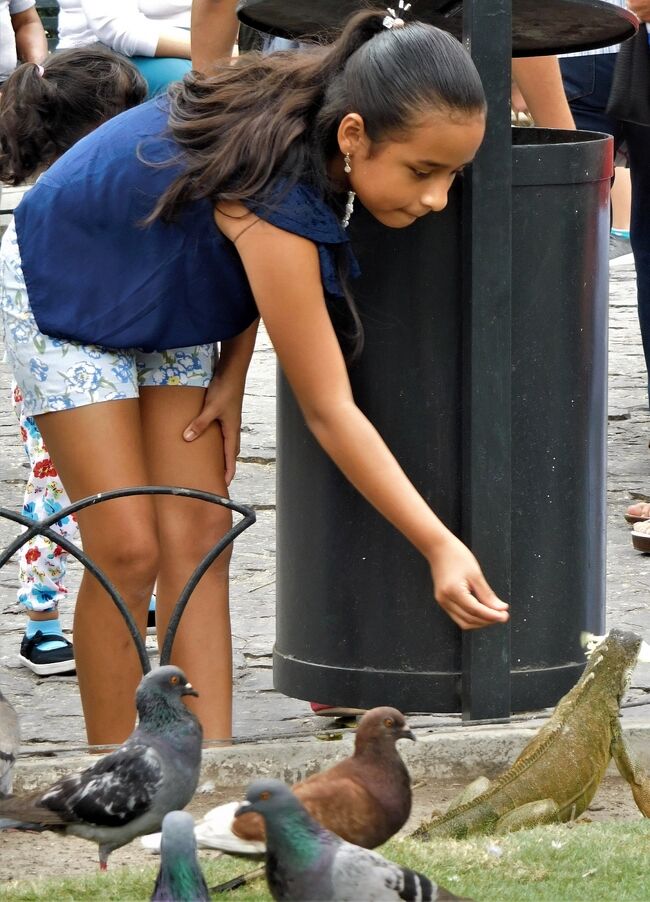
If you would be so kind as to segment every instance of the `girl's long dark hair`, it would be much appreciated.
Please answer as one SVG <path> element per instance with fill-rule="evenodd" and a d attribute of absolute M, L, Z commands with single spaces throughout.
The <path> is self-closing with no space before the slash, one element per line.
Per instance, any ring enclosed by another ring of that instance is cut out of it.
<path fill-rule="evenodd" d="M 21 64 L 3 84 L 0 100 L 0 181 L 15 185 L 20 184 L 52 163 L 82 137 L 107 120 L 144 100 L 147 92 L 146 82 L 135 67 L 126 58 L 100 47 L 65 50 L 55 53 L 44 62 L 42 76 L 40 67 L 32 63 Z"/>
<path fill-rule="evenodd" d="M 404 134 L 419 115 L 437 109 L 454 114 L 475 115 L 485 111 L 485 98 L 480 78 L 468 54 L 457 40 L 435 27 L 414 21 L 393 29 L 384 28 L 385 10 L 355 13 L 333 44 L 274 54 L 246 53 L 231 63 L 224 63 L 209 78 L 193 71 L 171 89 L 169 125 L 184 164 L 183 171 L 162 195 L 149 218 L 174 219 L 184 203 L 206 197 L 216 204 L 226 201 L 272 203 L 279 177 L 285 191 L 298 182 L 308 182 L 326 199 L 331 193 L 326 164 L 338 153 L 337 132 L 340 121 L 347 113 L 356 112 L 363 118 L 366 131 L 373 143 Z M 357 349 L 361 341 L 361 325 L 351 297 L 347 297 Z M 346 265 L 341 253 L 341 269 Z"/>

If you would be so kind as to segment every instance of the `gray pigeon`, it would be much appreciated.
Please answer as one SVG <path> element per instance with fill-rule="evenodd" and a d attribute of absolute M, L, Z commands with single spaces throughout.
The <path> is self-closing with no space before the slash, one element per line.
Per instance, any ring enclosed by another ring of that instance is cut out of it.
<path fill-rule="evenodd" d="M 198 694 L 178 667 L 164 665 L 143 676 L 136 693 L 136 704 L 139 716 L 138 726 L 122 746 L 79 774 L 59 780 L 47 789 L 22 798 L 12 798 L 0 803 L 0 817 L 13 819 L 12 826 L 32 830 L 50 830 L 91 840 L 98 844 L 100 869 L 105 870 L 110 853 L 139 836 L 159 830 L 165 815 L 170 811 L 183 808 L 192 798 L 198 782 L 201 757 L 202 727 L 183 701 L 184 696 Z"/>
<path fill-rule="evenodd" d="M 347 842 L 321 826 L 311 817 L 298 799 L 283 782 L 268 779 L 255 781 L 248 789 L 245 802 L 240 807 L 236 816 L 255 811 L 264 818 L 267 838 L 266 877 L 272 897 L 276 900 L 328 900 L 334 902 L 378 902 L 385 899 L 400 902 L 435 902 L 460 898 L 435 884 L 423 875 L 388 861 L 377 853 Z"/>
<path fill-rule="evenodd" d="M 18 720 L 15 710 L 0 690 L 0 799 L 5 798 L 11 793 L 12 789 L 13 770 L 19 746 L 19 731 Z"/>
<path fill-rule="evenodd" d="M 161 853 L 161 861 L 159 871 L 151 898 L 151 902 L 209 902 L 210 894 L 197 859 L 197 845 L 194 833 L 194 820 L 189 813 L 181 811 L 173 811 L 165 815 L 162 826 Z"/>

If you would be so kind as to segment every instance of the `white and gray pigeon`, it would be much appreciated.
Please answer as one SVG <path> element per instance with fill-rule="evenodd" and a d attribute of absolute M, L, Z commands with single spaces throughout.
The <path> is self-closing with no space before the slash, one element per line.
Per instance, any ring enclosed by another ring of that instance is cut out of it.
<path fill-rule="evenodd" d="M 19 727 L 17 713 L 0 690 L 0 800 L 12 794 L 13 770 L 19 746 Z"/>
<path fill-rule="evenodd" d="M 202 728 L 197 718 L 185 705 L 182 697 L 199 695 L 179 668 L 168 665 L 157 668 L 143 677 L 136 692 L 136 704 L 139 716 L 138 726 L 122 746 L 79 774 L 61 779 L 45 790 L 0 802 L 0 819 L 13 819 L 11 826 L 31 830 L 50 830 L 91 840 L 98 844 L 100 869 L 106 869 L 109 853 L 142 835 L 160 830 L 163 818 L 170 811 L 183 808 L 192 798 L 198 782 L 201 758 Z"/>
<path fill-rule="evenodd" d="M 194 833 L 194 820 L 189 813 L 182 811 L 173 811 L 165 815 L 162 826 L 161 851 L 161 859 L 159 871 L 151 898 L 151 902 L 209 902 L 210 894 L 197 858 L 197 845 Z"/>
<path fill-rule="evenodd" d="M 255 811 L 264 818 L 267 838 L 266 869 L 267 882 L 273 899 L 285 902 L 306 900 L 336 902 L 391 902 L 439 902 L 461 898 L 438 886 L 424 875 L 392 863 L 375 852 L 347 842 L 318 824 L 309 814 L 287 785 L 279 781 L 267 779 L 253 782 L 246 793 L 246 800 L 239 809 L 238 816 Z"/>

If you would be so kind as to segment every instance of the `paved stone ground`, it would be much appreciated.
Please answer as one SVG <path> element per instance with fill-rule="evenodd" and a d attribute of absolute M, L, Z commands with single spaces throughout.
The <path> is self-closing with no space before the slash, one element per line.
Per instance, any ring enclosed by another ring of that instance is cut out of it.
<path fill-rule="evenodd" d="M 238 540 L 233 567 L 233 624 L 235 659 L 235 734 L 240 741 L 304 734 L 323 727 L 320 719 L 311 717 L 306 703 L 284 697 L 272 689 L 271 654 L 274 637 L 274 592 L 275 360 L 267 339 L 262 335 L 255 354 L 245 399 L 244 428 L 239 472 L 232 487 L 232 497 L 256 507 L 259 521 Z M 608 625 L 632 628 L 650 637 L 649 561 L 634 551 L 622 515 L 630 499 L 650 494 L 650 415 L 646 406 L 645 374 L 636 314 L 634 269 L 625 259 L 614 264 L 611 283 L 610 366 L 609 515 L 608 563 Z M 46 754 L 84 746 L 84 731 L 75 677 L 39 678 L 19 665 L 17 654 L 24 625 L 24 616 L 15 604 L 16 568 L 12 561 L 0 573 L 0 687 L 13 701 L 22 719 L 23 755 Z M 9 404 L 9 377 L 6 367 L 0 365 L 0 506 L 19 510 L 26 471 L 13 414 Z M 638 704 L 625 715 L 641 720 L 650 714 L 650 673 L 650 666 L 638 673 L 633 697 Z M 0 519 L 0 547 L 16 534 L 14 525 Z M 73 602 L 67 602 L 61 615 L 65 628 L 71 628 Z M 458 722 L 451 717 L 417 718 L 420 723 Z M 79 580 L 79 567 L 71 567 L 73 587 Z"/>

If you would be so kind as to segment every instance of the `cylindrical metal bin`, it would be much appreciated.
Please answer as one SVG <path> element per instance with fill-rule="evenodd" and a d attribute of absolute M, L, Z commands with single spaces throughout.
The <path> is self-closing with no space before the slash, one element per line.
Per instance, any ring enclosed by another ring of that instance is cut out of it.
<path fill-rule="evenodd" d="M 513 134 L 512 610 L 512 709 L 516 711 L 552 705 L 574 683 L 585 664 L 578 637 L 581 630 L 601 631 L 604 624 L 607 265 L 612 140 L 596 134 L 517 128 Z M 407 711 L 446 712 L 460 710 L 461 644 L 459 630 L 434 602 L 428 564 L 351 487 L 307 432 L 289 389 L 281 378 L 278 395 L 278 527 L 277 636 L 274 658 L 275 688 L 297 698 L 362 707 L 388 703 Z M 361 209 L 352 216 L 351 237 L 364 274 L 353 286 L 366 329 L 366 350 L 350 373 L 356 401 L 379 430 L 415 485 L 450 528 L 462 536 L 464 434 L 462 404 L 465 377 L 461 199 L 462 186 L 454 188 L 446 211 L 430 215 L 404 231 L 384 228 Z"/>

